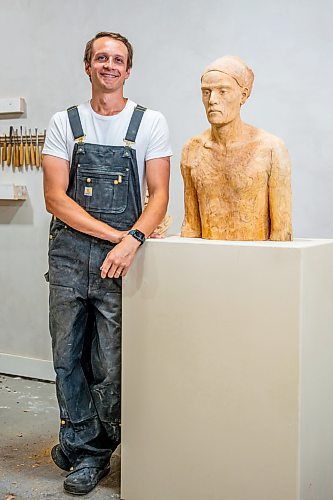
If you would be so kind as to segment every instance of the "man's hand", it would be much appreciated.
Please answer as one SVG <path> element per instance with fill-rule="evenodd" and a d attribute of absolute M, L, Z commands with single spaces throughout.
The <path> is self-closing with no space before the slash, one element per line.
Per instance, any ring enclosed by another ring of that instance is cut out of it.
<path fill-rule="evenodd" d="M 154 232 L 147 238 L 152 239 L 164 239 L 166 236 L 166 232 L 161 234 L 157 233 L 158 232 Z"/>
<path fill-rule="evenodd" d="M 124 237 L 128 235 L 128 231 L 121 231 L 113 229 L 112 231 L 112 235 L 107 239 L 112 243 L 114 243 L 118 244 L 122 241 Z"/>
<path fill-rule="evenodd" d="M 112 278 L 118 278 L 121 276 L 125 277 L 133 261 L 136 252 L 140 245 L 140 242 L 138 241 L 130 235 L 126 235 L 107 255 L 101 267 L 100 268 L 101 272 L 101 276 L 103 279 L 107 277 Z"/>

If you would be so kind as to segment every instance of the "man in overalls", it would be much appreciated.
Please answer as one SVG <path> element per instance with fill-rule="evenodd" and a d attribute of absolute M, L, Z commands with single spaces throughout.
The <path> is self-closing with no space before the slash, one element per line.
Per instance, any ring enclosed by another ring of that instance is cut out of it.
<path fill-rule="evenodd" d="M 121 317 L 121 280 L 126 274 L 139 247 L 163 219 L 168 203 L 169 162 L 171 152 L 167 125 L 162 113 L 146 109 L 123 97 L 123 86 L 130 73 L 133 52 L 131 45 L 126 38 L 116 33 L 101 32 L 87 43 L 85 54 L 85 70 L 92 83 L 92 97 L 91 101 L 55 114 L 50 122 L 43 152 L 44 186 L 46 208 L 53 216 L 50 231 L 49 260 L 50 308 L 50 330 L 52 341 L 58 403 L 60 408 L 60 442 L 51 451 L 54 462 L 69 473 L 64 483 L 65 492 L 80 495 L 88 493 L 109 471 L 110 456 L 120 442 Z M 150 195 L 147 207 L 142 213 L 142 202 L 147 180 Z"/>

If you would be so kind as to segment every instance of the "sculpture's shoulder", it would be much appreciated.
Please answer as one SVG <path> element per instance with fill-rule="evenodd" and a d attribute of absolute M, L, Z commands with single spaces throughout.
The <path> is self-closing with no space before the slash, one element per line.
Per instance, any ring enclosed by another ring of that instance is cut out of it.
<path fill-rule="evenodd" d="M 259 128 L 252 127 L 254 133 L 256 137 L 256 140 L 262 144 L 264 146 L 274 151 L 287 151 L 286 145 L 285 144 L 283 140 L 277 136 L 271 133 Z"/>
<path fill-rule="evenodd" d="M 283 140 L 277 136 L 273 134 L 262 129 L 255 129 L 255 138 L 256 142 L 260 144 L 260 148 L 270 154 L 272 165 L 278 167 L 281 171 L 285 170 L 286 171 L 290 171 L 290 160 L 288 151 L 286 146 Z"/>
<path fill-rule="evenodd" d="M 193 168 L 196 158 L 197 160 L 199 152 L 204 146 L 205 142 L 209 139 L 210 135 L 210 129 L 207 129 L 202 133 L 191 138 L 186 142 L 183 148 L 181 157 L 181 161 L 183 165 L 192 166 Z"/>

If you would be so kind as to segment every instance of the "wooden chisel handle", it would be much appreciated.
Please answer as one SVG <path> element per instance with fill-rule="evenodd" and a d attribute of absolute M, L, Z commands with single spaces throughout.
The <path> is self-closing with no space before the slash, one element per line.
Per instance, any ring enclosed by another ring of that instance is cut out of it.
<path fill-rule="evenodd" d="M 19 148 L 19 165 L 22 166 L 24 165 L 24 148 L 23 143 L 20 143 Z"/>
<path fill-rule="evenodd" d="M 7 143 L 5 138 L 5 141 L 3 145 L 2 154 L 2 162 L 3 164 L 6 160 L 7 158 Z"/>
<path fill-rule="evenodd" d="M 30 149 L 30 162 L 31 166 L 35 166 L 36 165 L 35 152 L 34 147 L 32 142 L 31 140 Z"/>
<path fill-rule="evenodd" d="M 25 142 L 24 149 L 24 160 L 25 166 L 27 166 L 31 163 L 30 162 L 29 147 L 28 142 Z"/>
<path fill-rule="evenodd" d="M 39 146 L 37 143 L 35 151 L 36 162 L 36 166 L 39 167 L 40 167 L 40 153 Z"/>
<path fill-rule="evenodd" d="M 9 166 L 11 165 L 12 155 L 12 145 L 13 144 L 9 143 L 7 149 L 7 165 Z"/>
<path fill-rule="evenodd" d="M 16 162 L 16 166 L 19 167 L 20 165 L 20 146 L 21 145 L 17 144 Z"/>
<path fill-rule="evenodd" d="M 14 167 L 18 167 L 19 165 L 19 146 L 18 144 L 14 144 L 13 157 L 14 155 Z"/>
<path fill-rule="evenodd" d="M 17 167 L 19 162 L 18 150 L 18 146 L 15 141 L 15 138 L 14 141 L 12 148 L 12 163 L 14 167 Z"/>

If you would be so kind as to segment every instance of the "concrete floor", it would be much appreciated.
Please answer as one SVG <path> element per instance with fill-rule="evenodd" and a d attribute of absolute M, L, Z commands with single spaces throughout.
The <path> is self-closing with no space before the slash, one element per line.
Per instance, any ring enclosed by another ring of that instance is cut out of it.
<path fill-rule="evenodd" d="M 63 492 L 62 482 L 66 476 L 65 472 L 55 466 L 50 457 L 50 450 L 57 441 L 59 416 L 55 394 L 55 385 L 51 383 L 0 375 L 0 500 L 52 499 L 56 500 L 61 499 L 76 498 Z M 120 483 L 120 453 L 119 448 L 112 457 L 111 468 L 111 473 L 89 494 L 84 498 L 99 499 L 119 499 Z"/>

